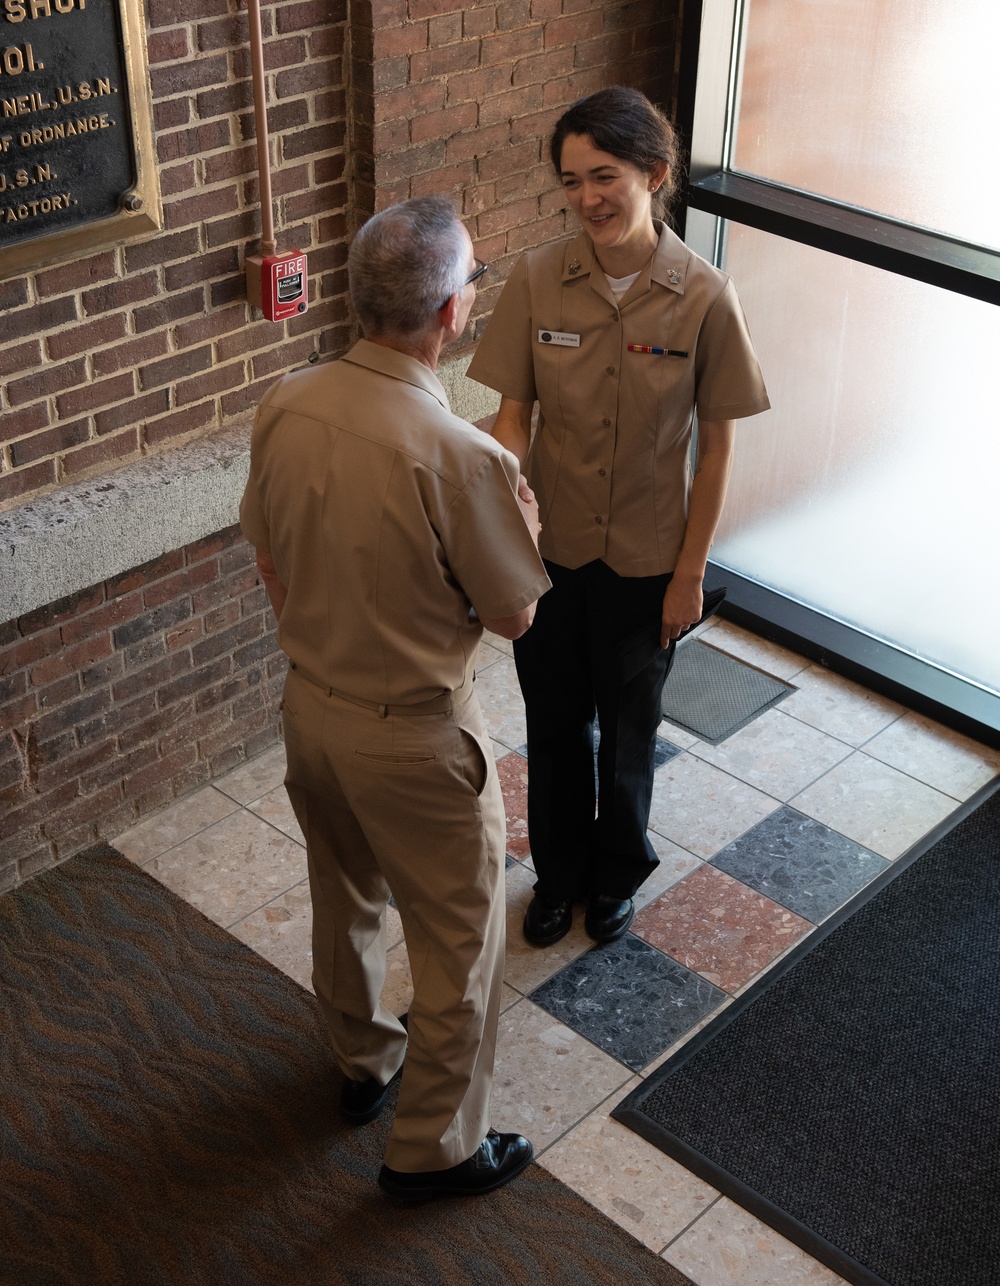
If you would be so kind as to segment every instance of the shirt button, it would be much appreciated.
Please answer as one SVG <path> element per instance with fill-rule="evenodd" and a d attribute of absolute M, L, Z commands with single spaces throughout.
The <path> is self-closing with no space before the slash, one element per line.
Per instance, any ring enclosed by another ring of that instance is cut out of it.
<path fill-rule="evenodd" d="M 606 475 L 606 469 L 602 468 L 601 467 L 598 471 L 600 477 L 605 477 Z"/>
<path fill-rule="evenodd" d="M 615 372 L 615 367 L 612 365 L 608 365 L 606 370 L 609 375 L 613 375 Z"/>
<path fill-rule="evenodd" d="M 603 517 L 599 515 L 595 518 L 596 525 L 603 525 Z"/>
<path fill-rule="evenodd" d="M 612 422 L 610 418 L 606 417 L 602 421 L 602 425 L 606 428 L 612 427 Z"/>

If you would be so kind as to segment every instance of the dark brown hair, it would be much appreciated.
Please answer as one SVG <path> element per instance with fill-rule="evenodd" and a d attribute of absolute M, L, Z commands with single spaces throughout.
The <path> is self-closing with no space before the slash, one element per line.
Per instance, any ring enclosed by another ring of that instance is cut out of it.
<path fill-rule="evenodd" d="M 568 135 L 587 135 L 596 148 L 631 164 L 649 175 L 662 160 L 668 163 L 668 174 L 653 198 L 654 213 L 659 217 L 665 217 L 673 202 L 679 186 L 680 150 L 676 132 L 669 118 L 640 91 L 623 86 L 613 86 L 594 93 L 575 102 L 556 123 L 550 143 L 551 158 L 557 173 L 561 173 L 561 154 L 564 141 Z"/>

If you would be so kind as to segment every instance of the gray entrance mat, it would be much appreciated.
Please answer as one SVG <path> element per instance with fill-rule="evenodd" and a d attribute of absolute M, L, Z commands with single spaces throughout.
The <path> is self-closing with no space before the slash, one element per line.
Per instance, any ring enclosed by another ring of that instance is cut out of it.
<path fill-rule="evenodd" d="M 719 744 L 793 691 L 792 687 L 697 640 L 693 640 L 677 648 L 674 662 L 665 684 L 661 709 L 663 717 L 712 745 Z"/>

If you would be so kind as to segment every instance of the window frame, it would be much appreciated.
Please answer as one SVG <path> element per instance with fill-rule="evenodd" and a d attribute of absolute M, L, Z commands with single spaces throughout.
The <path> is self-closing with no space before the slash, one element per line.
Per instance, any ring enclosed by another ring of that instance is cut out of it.
<path fill-rule="evenodd" d="M 737 107 L 743 52 L 741 41 L 745 0 L 685 0 L 676 120 L 691 160 L 677 215 L 678 232 L 696 251 L 716 264 L 723 260 L 727 220 L 995 305 L 1000 304 L 1000 252 L 824 197 L 730 170 L 731 130 Z M 728 587 L 723 615 L 885 695 L 992 746 L 1000 746 L 1000 693 L 966 678 L 710 561 L 705 588 Z"/>

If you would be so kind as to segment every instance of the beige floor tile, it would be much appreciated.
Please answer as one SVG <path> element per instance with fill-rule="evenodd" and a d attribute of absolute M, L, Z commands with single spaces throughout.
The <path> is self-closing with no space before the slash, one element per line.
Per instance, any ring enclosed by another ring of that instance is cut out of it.
<path fill-rule="evenodd" d="M 533 1143 L 539 1153 L 630 1079 L 629 1070 L 526 999 L 520 1001 L 500 1017 L 492 1115 L 495 1129 L 523 1132 Z"/>
<path fill-rule="evenodd" d="M 523 704 L 512 657 L 505 657 L 478 674 L 475 687 L 483 711 L 488 733 L 492 739 L 511 749 L 516 749 L 526 742 L 526 729 Z"/>
<path fill-rule="evenodd" d="M 640 909 L 660 895 L 701 864 L 701 860 L 686 850 L 666 839 L 651 829 L 647 834 L 653 848 L 660 860 L 660 864 L 637 892 L 634 899 L 636 908 Z"/>
<path fill-rule="evenodd" d="M 280 742 L 271 748 L 233 770 L 215 783 L 217 787 L 232 798 L 245 805 L 280 786 L 284 780 L 286 761 L 284 745 Z"/>
<path fill-rule="evenodd" d="M 701 743 L 691 749 L 692 754 L 777 799 L 787 801 L 853 752 L 851 746 L 773 707 L 717 746 Z"/>
<path fill-rule="evenodd" d="M 305 879 L 307 875 L 305 851 L 301 846 L 253 814 L 241 810 L 221 820 L 148 863 L 145 869 L 220 925 L 227 927 L 242 919 Z"/>
<path fill-rule="evenodd" d="M 663 740 L 683 750 L 691 748 L 700 744 L 700 739 L 688 730 L 677 725 L 668 719 L 664 718 L 659 725 L 658 734 Z"/>
<path fill-rule="evenodd" d="M 842 1279 L 727 1198 L 721 1198 L 663 1253 L 663 1257 L 700 1286 L 838 1286 Z"/>
<path fill-rule="evenodd" d="M 796 691 L 788 695 L 781 703 L 782 711 L 858 748 L 906 712 L 903 707 L 817 665 L 812 665 L 795 676 Z"/>
<path fill-rule="evenodd" d="M 956 808 L 956 800 L 861 752 L 857 752 L 791 801 L 793 807 L 890 860 L 897 858 Z"/>
<path fill-rule="evenodd" d="M 531 899 L 535 875 L 521 863 L 507 870 L 507 931 L 505 982 L 524 996 L 594 945 L 583 930 L 583 908 L 577 908 L 574 914 L 574 924 L 568 935 L 556 944 L 546 948 L 535 947 L 525 941 L 522 930 L 525 911 Z"/>
<path fill-rule="evenodd" d="M 716 1191 L 626 1127 L 610 1119 L 608 1113 L 632 1087 L 627 1085 L 543 1153 L 539 1163 L 649 1248 L 658 1252 L 678 1235 L 719 1197 Z"/>
<path fill-rule="evenodd" d="M 311 908 L 308 883 L 304 881 L 230 927 L 230 932 L 306 989 L 312 991 Z"/>
<path fill-rule="evenodd" d="M 866 744 L 864 748 L 866 753 L 959 800 L 965 800 L 1000 772 L 1000 751 L 981 744 L 918 714 L 908 713 Z"/>
<path fill-rule="evenodd" d="M 495 646 L 491 640 L 498 637 L 485 635 L 480 644 L 476 659 L 475 668 L 477 675 L 498 661 L 511 654 L 508 650 Z"/>
<path fill-rule="evenodd" d="M 702 641 L 782 681 L 793 682 L 796 676 L 809 667 L 810 663 L 806 658 L 746 631 L 729 622 L 716 617 L 712 622 L 712 628 L 702 637 Z"/>
<path fill-rule="evenodd" d="M 506 639 L 487 630 L 484 630 L 480 647 L 487 646 L 509 656 L 513 656 L 513 645 L 512 641 Z"/>
<path fill-rule="evenodd" d="M 696 757 L 691 753 L 685 753 L 668 762 L 655 774 L 649 827 L 699 857 L 708 858 L 779 807 L 778 801 Z"/>
<path fill-rule="evenodd" d="M 122 854 L 137 864 L 141 865 L 238 810 L 237 805 L 232 798 L 222 793 L 213 786 L 206 786 L 174 803 L 113 839 L 112 843 Z"/>
<path fill-rule="evenodd" d="M 300 844 L 305 845 L 305 837 L 296 818 L 285 787 L 281 785 L 263 795 L 247 805 L 249 811 L 262 818 Z"/>

